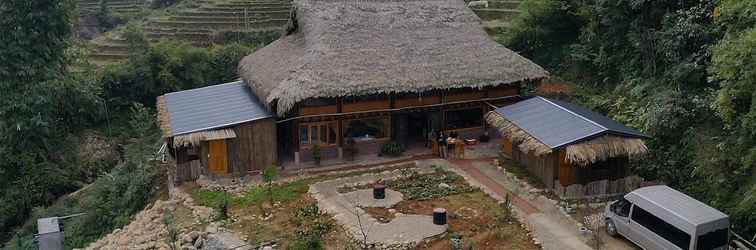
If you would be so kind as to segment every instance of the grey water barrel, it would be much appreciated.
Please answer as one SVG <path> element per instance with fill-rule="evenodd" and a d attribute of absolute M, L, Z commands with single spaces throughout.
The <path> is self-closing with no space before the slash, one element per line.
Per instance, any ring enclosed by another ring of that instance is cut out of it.
<path fill-rule="evenodd" d="M 433 211 L 433 223 L 436 225 L 446 225 L 447 223 L 447 213 L 445 209 L 443 208 L 435 208 Z"/>
<path fill-rule="evenodd" d="M 373 195 L 374 199 L 385 199 L 385 190 L 386 188 L 384 184 L 375 184 L 373 190 Z"/>

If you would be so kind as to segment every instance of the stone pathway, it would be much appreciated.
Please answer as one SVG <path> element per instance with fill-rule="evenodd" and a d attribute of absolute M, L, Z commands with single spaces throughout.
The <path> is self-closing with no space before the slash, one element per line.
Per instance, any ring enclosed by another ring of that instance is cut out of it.
<path fill-rule="evenodd" d="M 373 189 L 363 189 L 359 190 L 343 194 L 343 195 L 347 200 L 352 201 L 356 205 L 360 207 L 379 207 L 388 208 L 392 207 L 397 204 L 403 200 L 403 195 L 399 192 L 389 189 L 385 189 L 385 199 L 373 199 Z"/>
<path fill-rule="evenodd" d="M 359 193 L 372 197 L 371 189 L 369 194 L 364 190 L 359 190 L 347 195 L 338 193 L 338 188 L 344 186 L 357 186 L 372 183 L 380 179 L 386 180 L 400 177 L 400 171 L 394 170 L 371 174 L 336 179 L 321 182 L 311 185 L 309 191 L 318 202 L 321 210 L 330 214 L 351 233 L 354 239 L 361 242 L 367 236 L 367 243 L 378 247 L 403 246 L 413 246 L 425 239 L 446 232 L 447 226 L 440 226 L 432 223 L 432 216 L 424 215 L 411 215 L 397 214 L 395 218 L 388 223 L 381 223 L 358 207 L 357 203 L 367 204 L 364 197 L 360 198 L 354 198 Z M 385 206 L 398 203 L 401 197 L 390 191 L 386 195 L 392 201 L 368 204 L 374 206 Z M 418 169 L 420 173 L 429 173 L 432 169 L 422 167 Z"/>
<path fill-rule="evenodd" d="M 542 210 L 532 202 L 524 199 L 506 188 L 507 185 L 501 181 L 505 177 L 501 172 L 482 171 L 473 163 L 490 161 L 492 159 L 481 159 L 477 160 L 449 160 L 451 166 L 460 174 L 467 179 L 472 185 L 481 187 L 487 193 L 497 200 L 503 201 L 508 194 L 517 213 L 529 226 L 545 250 L 588 250 L 593 249 L 586 245 L 577 233 L 575 224 L 570 225 Z"/>

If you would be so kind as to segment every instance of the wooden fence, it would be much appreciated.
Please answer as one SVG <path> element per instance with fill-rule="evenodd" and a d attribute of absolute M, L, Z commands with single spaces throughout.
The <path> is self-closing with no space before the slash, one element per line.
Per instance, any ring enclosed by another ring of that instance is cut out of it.
<path fill-rule="evenodd" d="M 187 181 L 193 181 L 197 180 L 202 173 L 201 165 L 199 160 L 194 160 L 179 164 L 176 164 L 176 180 L 175 178 L 176 183 L 181 183 Z"/>
<path fill-rule="evenodd" d="M 584 185 L 579 184 L 575 184 L 564 187 L 560 184 L 558 180 L 554 182 L 554 192 L 561 198 L 565 200 L 580 199 L 588 199 L 612 197 L 624 194 L 642 186 L 643 179 L 637 176 L 631 176 L 615 180 L 603 180 L 591 182 Z"/>

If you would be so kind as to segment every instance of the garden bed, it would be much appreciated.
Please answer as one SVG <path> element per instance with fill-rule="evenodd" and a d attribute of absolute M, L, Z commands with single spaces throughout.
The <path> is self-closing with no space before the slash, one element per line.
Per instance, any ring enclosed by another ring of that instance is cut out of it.
<path fill-rule="evenodd" d="M 427 174 L 418 174 L 406 171 L 400 179 L 384 181 L 388 188 L 403 193 L 405 200 L 400 202 L 392 208 L 361 208 L 380 222 L 387 223 L 394 219 L 397 213 L 408 214 L 431 215 L 434 208 L 443 208 L 447 210 L 449 228 L 448 233 L 436 238 L 428 240 L 420 245 L 418 249 L 452 249 L 451 238 L 461 238 L 465 246 L 477 249 L 540 249 L 532 240 L 528 233 L 514 217 L 509 206 L 501 204 L 481 191 L 468 185 L 463 178 L 451 172 L 436 168 L 434 172 Z M 371 187 L 371 185 L 340 187 L 339 192 L 343 193 Z"/>

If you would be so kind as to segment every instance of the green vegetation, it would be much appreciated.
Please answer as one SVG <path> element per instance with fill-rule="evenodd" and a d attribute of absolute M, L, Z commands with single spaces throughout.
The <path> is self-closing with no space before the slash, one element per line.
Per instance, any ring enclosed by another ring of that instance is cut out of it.
<path fill-rule="evenodd" d="M 289 249 L 302 250 L 312 250 L 323 249 L 323 245 L 322 241 L 325 236 L 335 228 L 334 223 L 326 216 L 322 215 L 316 202 L 312 202 L 297 210 L 291 220 L 294 225 L 296 225 L 296 235 L 294 244 Z"/>
<path fill-rule="evenodd" d="M 35 217 L 86 212 L 87 216 L 66 223 L 66 230 L 76 237 L 66 237 L 66 247 L 81 247 L 116 227 L 124 225 L 134 213 L 141 210 L 151 199 L 157 168 L 145 160 L 157 151 L 154 144 L 159 141 L 153 113 L 155 98 L 166 92 L 198 87 L 236 80 L 237 62 L 254 48 L 238 44 L 206 48 L 195 48 L 185 44 L 164 42 L 149 45 L 137 27 L 129 27 L 127 37 L 131 53 L 127 62 L 100 70 L 87 63 L 85 50 L 72 40 L 73 1 L 10 1 L 0 2 L 0 28 L 6 36 L 0 37 L 0 54 L 4 59 L 0 64 L 0 88 L 3 94 L 0 107 L 0 173 L 0 245 L 15 236 L 11 246 L 30 249 Z M 75 196 L 59 198 L 83 187 L 88 187 Z M 150 121 L 150 125 L 133 123 Z"/>
<path fill-rule="evenodd" d="M 404 151 L 405 150 L 403 145 L 397 142 L 393 141 L 381 145 L 379 156 L 385 156 L 396 157 L 401 156 Z"/>
<path fill-rule="evenodd" d="M 295 182 L 273 185 L 270 187 L 257 186 L 249 188 L 242 196 L 237 199 L 237 202 L 242 205 L 259 204 L 265 201 L 288 202 L 296 199 L 308 191 L 308 184 L 303 181 L 293 181 Z M 269 194 L 273 198 L 269 200 Z"/>
<path fill-rule="evenodd" d="M 468 185 L 462 177 L 452 172 L 436 168 L 433 173 L 427 174 L 419 174 L 413 170 L 403 173 L 404 177 L 396 180 L 389 180 L 385 182 L 386 186 L 403 194 L 406 199 L 411 200 L 426 200 L 475 191 L 476 189 Z"/>
<path fill-rule="evenodd" d="M 273 201 L 273 182 L 274 178 L 278 175 L 278 170 L 276 166 L 271 166 L 264 169 L 262 175 L 263 181 L 266 183 L 267 187 L 269 203 L 272 205 Z"/>
<path fill-rule="evenodd" d="M 135 105 L 131 110 L 130 128 L 136 136 L 131 143 L 125 146 L 125 159 L 112 169 L 110 173 L 98 179 L 88 187 L 74 196 L 67 196 L 50 207 L 36 210 L 29 221 L 17 232 L 17 237 L 8 244 L 8 249 L 36 249 L 32 242 L 33 236 L 37 231 L 36 226 L 36 219 L 41 217 L 60 216 L 85 212 L 83 216 L 65 220 L 66 237 L 64 244 L 67 249 L 85 247 L 88 243 L 100 238 L 114 229 L 128 224 L 132 215 L 142 210 L 153 198 L 158 183 L 159 175 L 154 164 L 150 162 L 152 154 L 156 148 L 157 131 L 152 112 L 140 105 Z"/>
<path fill-rule="evenodd" d="M 679 1 L 591 0 L 587 1 L 565 0 L 525 0 L 521 6 L 523 14 L 514 21 L 511 31 L 501 35 L 505 44 L 546 67 L 559 78 L 577 83 L 578 87 L 574 100 L 606 114 L 619 121 L 640 129 L 654 138 L 647 142 L 650 154 L 634 162 L 634 172 L 648 179 L 658 179 L 728 213 L 736 232 L 749 236 L 756 234 L 756 180 L 754 173 L 756 166 L 756 105 L 754 91 L 756 84 L 754 48 L 756 40 L 756 2 L 736 0 L 687 0 Z"/>
<path fill-rule="evenodd" d="M 192 197 L 198 205 L 215 208 L 220 206 L 224 200 L 232 199 L 232 195 L 226 192 L 222 191 L 212 191 L 203 189 L 199 189 L 191 193 Z"/>

